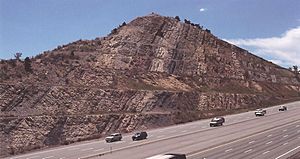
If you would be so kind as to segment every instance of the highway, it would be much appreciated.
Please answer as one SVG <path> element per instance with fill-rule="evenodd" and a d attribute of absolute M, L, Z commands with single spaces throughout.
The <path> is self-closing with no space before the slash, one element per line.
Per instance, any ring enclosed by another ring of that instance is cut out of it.
<path fill-rule="evenodd" d="M 137 141 L 131 141 L 132 134 L 124 134 L 122 141 L 111 143 L 105 143 L 104 138 L 88 141 L 47 149 L 20 155 L 8 157 L 7 159 L 81 159 L 85 158 L 102 159 L 142 159 L 159 154 L 172 153 L 182 153 L 186 154 L 188 159 L 249 159 L 255 158 L 260 159 L 284 159 L 300 151 L 300 101 L 283 105 L 288 107 L 288 111 L 280 112 L 278 110 L 279 106 L 266 108 L 267 112 L 266 116 L 255 117 L 254 111 L 225 116 L 226 121 L 224 125 L 219 127 L 209 127 L 209 123 L 210 119 L 203 120 L 157 129 L 147 131 L 149 137 L 145 140 Z"/>

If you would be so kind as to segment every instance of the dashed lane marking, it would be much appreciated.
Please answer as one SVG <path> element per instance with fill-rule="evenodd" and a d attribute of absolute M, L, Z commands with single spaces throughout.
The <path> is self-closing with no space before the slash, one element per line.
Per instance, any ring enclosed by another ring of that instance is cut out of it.
<path fill-rule="evenodd" d="M 161 138 L 165 136 L 166 135 L 161 135 L 159 136 L 155 137 L 157 138 Z"/>
<path fill-rule="evenodd" d="M 282 137 L 284 138 L 289 137 L 287 136 L 289 135 L 285 135 L 285 136 Z"/>
<path fill-rule="evenodd" d="M 81 151 L 85 151 L 92 150 L 95 148 L 88 148 L 84 149 L 79 150 Z"/>
<path fill-rule="evenodd" d="M 271 137 L 273 135 L 271 134 L 266 137 Z"/>
<path fill-rule="evenodd" d="M 77 147 L 72 147 L 74 148 L 70 147 L 72 148 L 68 148 L 68 150 L 77 150 L 81 148 Z"/>
<path fill-rule="evenodd" d="M 54 158 L 53 157 L 55 156 L 48 156 L 43 158 L 42 159 Z"/>
<path fill-rule="evenodd" d="M 27 159 L 31 159 L 41 157 L 39 156 L 32 156 L 30 157 L 25 158 Z"/>
<path fill-rule="evenodd" d="M 229 149 L 224 152 L 227 152 L 232 151 L 234 149 Z"/>
<path fill-rule="evenodd" d="M 243 153 L 247 153 L 253 150 L 251 149 L 248 150 Z"/>
<path fill-rule="evenodd" d="M 266 145 L 270 144 L 271 143 L 273 142 L 271 141 L 269 142 L 267 142 Z"/>
<path fill-rule="evenodd" d="M 184 131 L 180 131 L 183 133 L 187 132 L 187 130 L 182 130 Z"/>
<path fill-rule="evenodd" d="M 249 144 L 251 144 L 255 142 L 256 141 L 250 141 Z"/>
<path fill-rule="evenodd" d="M 287 142 L 282 145 L 287 145 L 289 143 Z"/>
<path fill-rule="evenodd" d="M 269 153 L 271 151 L 264 151 L 266 152 L 262 153 L 263 155 Z"/>
<path fill-rule="evenodd" d="M 104 150 L 104 148 L 100 148 L 102 149 L 96 149 L 92 151 L 94 152 L 98 152 Z"/>

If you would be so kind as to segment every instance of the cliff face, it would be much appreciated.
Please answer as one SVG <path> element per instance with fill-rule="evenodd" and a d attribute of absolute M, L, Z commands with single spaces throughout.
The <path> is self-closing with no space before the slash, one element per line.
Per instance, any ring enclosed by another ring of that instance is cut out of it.
<path fill-rule="evenodd" d="M 67 144 L 78 141 L 102 137 L 111 132 L 130 132 L 134 130 L 159 127 L 250 109 L 267 106 L 300 99 L 300 81 L 298 76 L 289 71 L 215 37 L 208 30 L 204 30 L 198 25 L 183 23 L 173 18 L 153 14 L 138 18 L 127 24 L 113 30 L 111 34 L 106 37 L 88 41 L 80 40 L 43 53 L 26 62 L 15 60 L 1 61 L 0 82 L 1 131 L 0 136 L 2 155 L 14 154 L 42 147 L 63 144 Z"/>

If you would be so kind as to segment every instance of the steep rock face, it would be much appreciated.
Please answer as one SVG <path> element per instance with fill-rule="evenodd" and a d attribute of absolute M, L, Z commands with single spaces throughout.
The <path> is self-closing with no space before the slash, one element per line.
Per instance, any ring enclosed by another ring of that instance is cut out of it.
<path fill-rule="evenodd" d="M 102 137 L 112 132 L 130 132 L 134 130 L 153 128 L 191 121 L 204 118 L 272 105 L 294 100 L 299 100 L 300 88 L 300 77 L 289 71 L 215 37 L 208 30 L 204 30 L 198 25 L 182 23 L 174 18 L 152 14 L 144 17 L 139 17 L 128 24 L 113 30 L 111 34 L 106 37 L 88 41 L 80 40 L 66 45 L 60 46 L 52 51 L 47 51 L 31 59 L 31 70 L 24 69 L 24 62 L 15 60 L 1 61 L 0 82 L 0 103 L 1 115 L 0 122 L 1 157 L 43 147 L 69 143 Z"/>

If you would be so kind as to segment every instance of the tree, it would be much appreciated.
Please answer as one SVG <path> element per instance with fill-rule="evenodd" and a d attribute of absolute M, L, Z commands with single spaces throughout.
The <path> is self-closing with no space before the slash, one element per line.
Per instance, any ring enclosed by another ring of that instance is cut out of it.
<path fill-rule="evenodd" d="M 126 22 L 123 22 L 121 26 L 122 27 L 126 25 Z"/>
<path fill-rule="evenodd" d="M 299 72 L 298 67 L 299 66 L 295 65 L 293 67 L 294 72 L 297 73 Z"/>
<path fill-rule="evenodd" d="M 117 28 L 114 28 L 111 32 L 110 34 L 116 34 L 117 32 Z"/>
<path fill-rule="evenodd" d="M 184 22 L 187 24 L 191 24 L 191 21 L 186 19 L 184 19 Z"/>
<path fill-rule="evenodd" d="M 24 65 L 25 71 L 29 72 L 33 72 L 32 71 L 31 61 L 29 57 L 26 57 L 24 61 Z"/>
<path fill-rule="evenodd" d="M 16 54 L 14 55 L 17 60 L 20 60 L 20 58 L 22 55 L 22 53 L 20 52 L 16 52 L 18 53 L 14 53 Z"/>
<path fill-rule="evenodd" d="M 175 19 L 179 21 L 180 21 L 180 17 L 179 16 L 175 16 Z"/>

